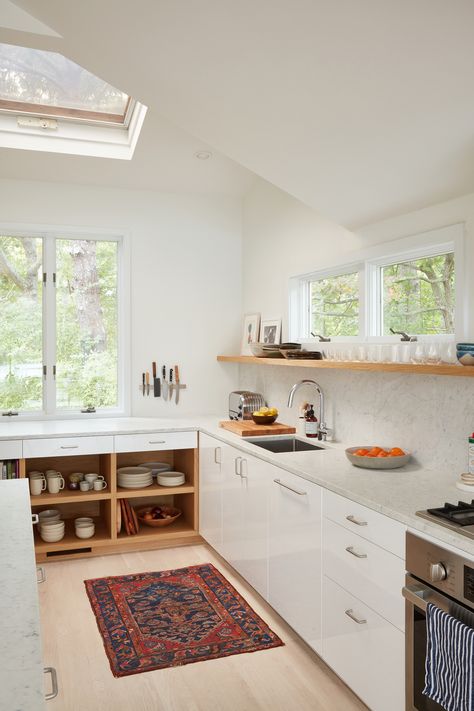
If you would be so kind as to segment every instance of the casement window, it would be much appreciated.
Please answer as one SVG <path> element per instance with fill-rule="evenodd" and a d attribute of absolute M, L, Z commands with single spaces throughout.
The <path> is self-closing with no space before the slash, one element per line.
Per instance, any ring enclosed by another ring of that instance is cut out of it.
<path fill-rule="evenodd" d="M 124 265 L 123 238 L 85 235 L 12 233 L 1 230 L 0 235 L 0 413 L 5 416 L 75 414 L 89 411 L 123 414 L 125 409 L 124 356 L 125 319 L 124 314 L 125 282 L 122 276 Z"/>
<path fill-rule="evenodd" d="M 420 338 L 433 340 L 449 338 L 454 339 L 466 317 L 467 305 L 463 303 L 463 228 L 461 224 L 379 246 L 358 255 L 357 261 L 294 278 L 290 282 L 290 339 L 310 341 L 319 335 L 332 340 L 366 340 L 394 338 L 393 331 L 401 331 Z"/>

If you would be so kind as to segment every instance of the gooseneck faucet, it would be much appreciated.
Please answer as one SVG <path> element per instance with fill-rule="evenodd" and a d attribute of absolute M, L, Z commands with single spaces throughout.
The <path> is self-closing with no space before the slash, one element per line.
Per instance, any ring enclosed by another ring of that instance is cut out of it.
<path fill-rule="evenodd" d="M 318 435 L 318 439 L 325 441 L 327 437 L 328 432 L 324 417 L 324 395 L 321 386 L 316 381 L 309 379 L 304 379 L 294 384 L 290 391 L 288 399 L 288 406 L 289 408 L 293 406 L 294 396 L 297 391 L 302 387 L 306 385 L 312 385 L 316 390 L 319 397 L 319 409 L 320 421 Z"/>

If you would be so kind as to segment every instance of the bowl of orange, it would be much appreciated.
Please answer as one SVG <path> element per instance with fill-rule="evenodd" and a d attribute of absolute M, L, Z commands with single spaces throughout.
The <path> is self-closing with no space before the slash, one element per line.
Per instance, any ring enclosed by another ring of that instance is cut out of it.
<path fill-rule="evenodd" d="M 345 450 L 346 455 L 350 462 L 355 466 L 363 468 L 385 470 L 398 468 L 403 466 L 410 460 L 410 454 L 399 447 L 387 448 L 376 446 L 360 446 L 358 447 L 352 447 Z"/>

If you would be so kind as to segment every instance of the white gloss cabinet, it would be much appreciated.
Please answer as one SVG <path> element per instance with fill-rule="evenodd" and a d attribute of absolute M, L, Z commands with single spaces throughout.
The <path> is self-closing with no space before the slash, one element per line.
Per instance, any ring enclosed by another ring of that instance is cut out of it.
<path fill-rule="evenodd" d="M 271 485 L 269 535 L 269 590 L 268 601 L 305 641 L 317 651 L 321 652 L 321 490 L 319 486 L 276 467 L 271 467 Z"/>
<path fill-rule="evenodd" d="M 222 553 L 223 535 L 223 513 L 222 506 L 223 480 L 222 461 L 224 445 L 217 440 L 205 434 L 199 433 L 199 487 L 200 493 L 199 500 L 200 512 L 199 510 L 200 533 L 207 542 L 220 553 Z"/>
<path fill-rule="evenodd" d="M 323 658 L 361 699 L 367 704 L 372 711 L 405 711 L 404 661 L 404 637 L 403 633 L 347 591 L 325 576 L 323 580 Z"/>

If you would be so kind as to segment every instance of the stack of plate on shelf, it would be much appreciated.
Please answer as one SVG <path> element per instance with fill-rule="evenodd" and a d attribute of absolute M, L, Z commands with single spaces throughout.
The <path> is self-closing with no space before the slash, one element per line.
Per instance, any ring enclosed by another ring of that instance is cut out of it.
<path fill-rule="evenodd" d="M 157 477 L 159 473 L 168 471 L 172 468 L 170 464 L 163 462 L 145 462 L 136 466 L 141 466 L 150 469 L 152 473 L 153 479 Z"/>
<path fill-rule="evenodd" d="M 153 478 L 151 470 L 149 468 L 141 466 L 133 466 L 129 467 L 125 467 L 117 469 L 117 482 L 119 487 L 130 489 L 137 489 L 149 487 L 153 482 Z"/>

